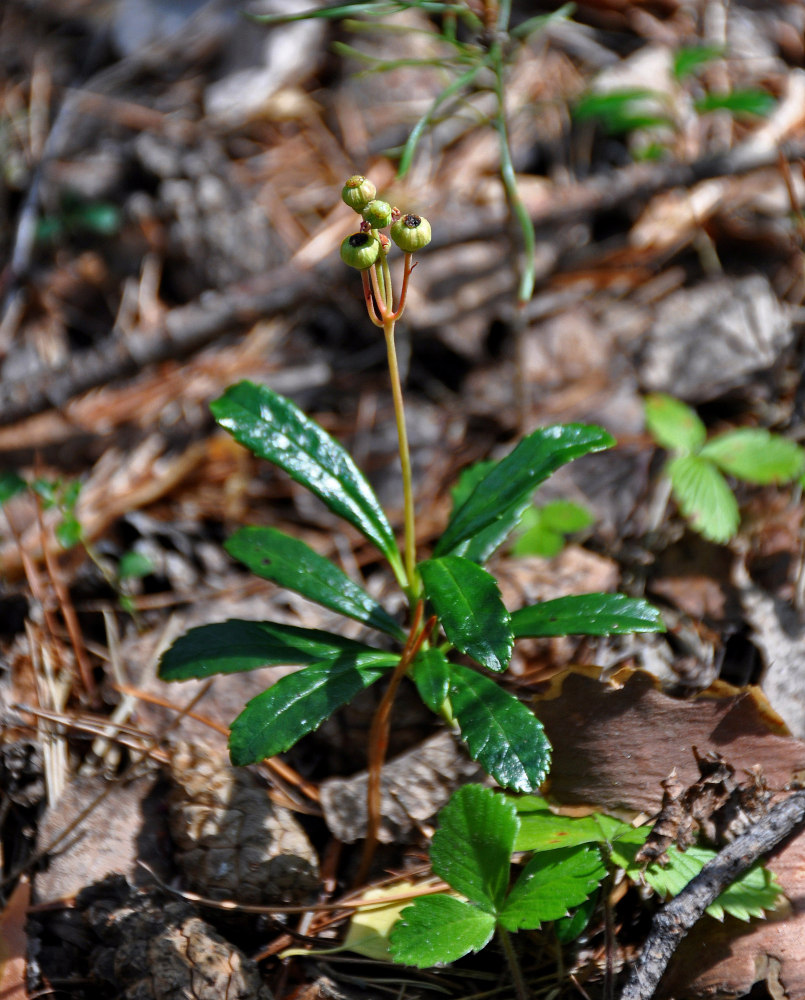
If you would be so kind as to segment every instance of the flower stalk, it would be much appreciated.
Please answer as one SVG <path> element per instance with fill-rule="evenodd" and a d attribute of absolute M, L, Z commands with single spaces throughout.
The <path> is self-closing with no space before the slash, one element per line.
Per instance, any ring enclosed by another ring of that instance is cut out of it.
<path fill-rule="evenodd" d="M 404 216 L 399 210 L 374 197 L 374 185 L 358 175 L 349 179 L 342 195 L 345 202 L 361 214 L 361 230 L 343 241 L 341 254 L 343 261 L 361 271 L 364 300 L 370 321 L 384 332 L 395 417 L 403 488 L 404 526 L 403 561 L 404 578 L 401 582 L 412 608 L 421 595 L 421 585 L 417 583 L 415 516 L 412 469 L 405 416 L 403 394 L 395 342 L 395 326 L 405 308 L 411 274 L 414 268 L 413 253 L 430 243 L 431 229 L 427 220 L 411 213 Z M 391 238 L 404 253 L 404 268 L 399 300 L 395 310 L 393 281 L 388 262 L 389 239 L 378 230 L 391 225 Z M 362 205 L 358 192 L 372 193 L 373 198 Z"/>

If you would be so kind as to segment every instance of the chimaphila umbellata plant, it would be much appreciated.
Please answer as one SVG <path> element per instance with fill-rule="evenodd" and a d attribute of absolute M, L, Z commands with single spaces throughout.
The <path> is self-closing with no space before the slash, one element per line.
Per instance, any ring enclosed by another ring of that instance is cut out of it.
<path fill-rule="evenodd" d="M 510 612 L 503 604 L 496 580 L 483 566 L 517 524 L 540 482 L 568 461 L 615 444 L 602 428 L 575 423 L 534 430 L 500 461 L 479 466 L 462 477 L 447 526 L 428 558 L 417 561 L 415 503 L 401 383 L 395 348 L 395 326 L 404 310 L 415 256 L 430 241 L 430 224 L 418 214 L 401 212 L 377 197 L 373 183 L 358 175 L 347 180 L 341 197 L 360 217 L 355 230 L 341 243 L 341 259 L 360 271 L 369 320 L 384 333 L 398 436 L 404 514 L 402 551 L 376 494 L 344 448 L 290 401 L 266 387 L 243 380 L 211 404 L 216 421 L 253 453 L 276 464 L 364 535 L 383 556 L 406 600 L 403 620 L 393 616 L 340 568 L 301 541 L 271 527 L 242 527 L 226 542 L 226 550 L 256 574 L 360 623 L 380 641 L 357 641 L 330 632 L 267 621 L 232 620 L 191 629 L 162 656 L 160 677 L 170 680 L 208 677 L 272 665 L 296 665 L 303 669 L 282 678 L 249 702 L 231 726 L 230 753 L 234 764 L 250 764 L 284 752 L 369 685 L 384 678 L 388 683 L 370 732 L 369 842 L 379 821 L 379 781 L 394 694 L 405 677 L 411 678 L 425 705 L 458 729 L 470 755 L 503 787 L 522 792 L 535 792 L 549 771 L 550 747 L 539 721 L 528 708 L 488 675 L 506 671 L 517 638 L 574 634 L 599 635 L 664 629 L 658 612 L 644 600 L 611 593 L 564 597 Z M 397 298 L 389 260 L 394 243 L 403 253 L 402 279 Z"/>

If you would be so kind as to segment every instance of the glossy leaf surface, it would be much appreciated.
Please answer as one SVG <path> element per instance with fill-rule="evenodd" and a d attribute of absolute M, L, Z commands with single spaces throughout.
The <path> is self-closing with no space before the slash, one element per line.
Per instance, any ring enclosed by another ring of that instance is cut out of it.
<path fill-rule="evenodd" d="M 396 663 L 398 657 L 331 633 L 275 623 L 232 619 L 225 622 L 206 625 L 192 629 L 179 638 L 162 656 L 158 675 L 165 680 L 180 680 L 246 671 L 264 666 L 305 665 L 347 658 L 354 664 L 387 666 Z"/>
<path fill-rule="evenodd" d="M 296 592 L 332 610 L 405 641 L 405 632 L 370 595 L 354 582 L 333 562 L 317 553 L 305 543 L 271 527 L 250 526 L 239 530 L 225 543 L 225 549 L 257 575 Z"/>
<path fill-rule="evenodd" d="M 500 924 L 508 930 L 535 929 L 544 921 L 555 920 L 565 916 L 569 908 L 582 904 L 597 887 L 607 873 L 597 848 L 577 848 L 535 855 L 527 864 L 508 896 L 504 907 L 498 917 Z"/>
<path fill-rule="evenodd" d="M 520 522 L 530 503 L 530 498 L 526 498 L 504 513 L 495 521 L 458 547 L 454 552 L 482 565 Z M 458 481 L 451 490 L 453 504 L 450 518 L 467 500 L 475 488 L 497 463 L 495 460 L 482 460 L 462 470 Z"/>
<path fill-rule="evenodd" d="M 533 492 L 550 474 L 567 462 L 582 455 L 612 446 L 615 440 L 600 427 L 576 424 L 568 424 L 539 429 L 521 440 L 515 448 L 489 471 L 451 518 L 435 549 L 435 556 L 441 556 L 462 551 L 460 547 L 496 521 L 513 528 Z"/>
<path fill-rule="evenodd" d="M 391 931 L 390 940 L 392 953 L 396 961 L 421 968 L 426 968 L 453 962 L 469 953 L 481 950 L 491 940 L 495 927 L 495 917 L 467 903 L 447 895 L 435 895 L 419 899 L 415 904 L 403 910 L 401 918 Z"/>
<path fill-rule="evenodd" d="M 458 789 L 439 813 L 438 827 L 432 839 L 430 854 L 433 871 L 453 888 L 488 912 L 495 913 L 500 909 L 507 891 L 513 846 L 519 825 L 514 804 L 506 798 L 478 784 L 468 784 Z"/>
<path fill-rule="evenodd" d="M 458 664 L 452 664 L 449 696 L 453 713 L 470 754 L 503 787 L 524 792 L 535 792 L 547 775 L 550 763 L 550 746 L 541 724 L 530 710 L 491 679 L 471 669 Z"/>
<path fill-rule="evenodd" d="M 210 406 L 218 423 L 230 432 L 234 438 L 258 456 L 267 459 L 282 468 L 296 481 L 318 496 L 332 511 L 352 524 L 377 546 L 393 566 L 399 566 L 400 558 L 392 530 L 372 489 L 344 448 L 289 400 L 266 387 L 243 381 L 231 387 Z"/>
<path fill-rule="evenodd" d="M 0 507 L 13 497 L 27 488 L 28 486 L 27 482 L 15 472 L 11 471 L 0 473 Z"/>
<path fill-rule="evenodd" d="M 449 640 L 458 650 L 470 656 L 491 670 L 498 672 L 506 670 L 513 647 L 513 639 L 508 611 L 503 604 L 497 584 L 492 576 L 471 560 L 458 556 L 448 556 L 425 561 L 418 566 L 426 594 L 431 602 Z"/>
<path fill-rule="evenodd" d="M 251 700 L 232 724 L 229 742 L 231 761 L 236 765 L 255 763 L 288 750 L 303 736 L 313 731 L 336 710 L 383 675 L 385 668 L 376 666 L 358 666 L 353 658 L 344 657 L 330 662 L 314 664 L 282 678 L 267 690 Z"/>
<path fill-rule="evenodd" d="M 442 709 L 449 690 L 450 665 L 442 652 L 437 649 L 428 649 L 420 652 L 416 657 L 412 665 L 410 675 L 416 686 L 423 703 L 434 713 L 439 713 Z"/>
<path fill-rule="evenodd" d="M 520 609 L 511 614 L 512 628 L 515 638 L 573 635 L 593 635 L 598 636 L 639 632 L 664 632 L 665 627 L 657 609 L 643 599 L 631 598 L 623 594 L 597 593 L 563 597 Z"/>

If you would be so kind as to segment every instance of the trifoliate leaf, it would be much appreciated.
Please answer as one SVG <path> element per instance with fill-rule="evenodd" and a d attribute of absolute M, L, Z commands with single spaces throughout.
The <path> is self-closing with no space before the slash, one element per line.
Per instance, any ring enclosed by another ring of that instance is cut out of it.
<path fill-rule="evenodd" d="M 15 472 L 5 472 L 0 474 L 0 507 L 14 496 L 26 489 L 28 485 L 26 481 Z"/>

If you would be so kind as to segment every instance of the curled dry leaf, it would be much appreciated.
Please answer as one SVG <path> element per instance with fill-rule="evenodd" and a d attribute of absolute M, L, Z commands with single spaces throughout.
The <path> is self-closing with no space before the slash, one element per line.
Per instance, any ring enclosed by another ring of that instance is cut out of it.
<path fill-rule="evenodd" d="M 589 803 L 603 809 L 657 812 L 661 806 L 662 783 L 671 767 L 676 767 L 681 784 L 692 785 L 699 777 L 693 746 L 701 756 L 720 754 L 738 774 L 762 775 L 771 790 L 781 791 L 805 769 L 805 742 L 791 737 L 758 688 L 737 689 L 718 681 L 694 700 L 678 700 L 663 693 L 652 676 L 642 671 L 623 671 L 612 684 L 602 683 L 596 670 L 578 668 L 557 677 L 535 707 L 555 750 L 549 790 L 561 803 Z M 766 861 L 791 904 L 768 920 L 745 925 L 728 917 L 723 924 L 710 920 L 700 922 L 675 955 L 657 996 L 714 997 L 740 997 L 748 994 L 755 982 L 765 982 L 772 998 L 805 997 L 805 837 L 801 833 Z"/>

